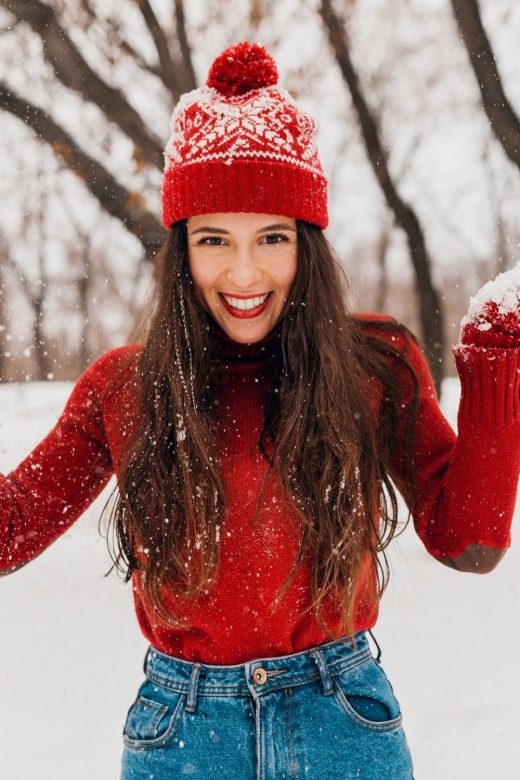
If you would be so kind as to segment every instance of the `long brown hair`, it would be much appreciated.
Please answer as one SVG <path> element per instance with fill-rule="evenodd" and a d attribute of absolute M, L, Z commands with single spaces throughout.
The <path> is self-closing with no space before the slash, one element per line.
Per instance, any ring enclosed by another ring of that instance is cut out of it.
<path fill-rule="evenodd" d="M 287 500 L 292 502 L 302 522 L 301 548 L 291 572 L 274 601 L 281 600 L 310 544 L 312 549 L 311 602 L 320 625 L 328 636 L 336 639 L 323 619 L 321 604 L 331 588 L 338 595 L 345 632 L 351 633 L 359 577 L 368 555 L 377 574 L 379 598 L 388 584 L 389 570 L 384 550 L 398 531 L 397 497 L 389 475 L 402 388 L 397 387 L 391 361 L 401 360 L 407 368 L 414 391 L 408 413 L 405 460 L 409 469 L 408 497 L 416 496 L 413 475 L 413 443 L 418 397 L 418 381 L 403 352 L 376 333 L 386 327 L 407 336 L 410 332 L 398 322 L 362 322 L 347 310 L 348 283 L 341 265 L 320 227 L 297 220 L 298 246 L 297 274 L 277 326 L 281 337 L 278 364 L 272 374 L 263 429 L 257 446 L 269 467 L 277 473 Z M 139 426 L 125 447 L 118 465 L 117 499 L 107 521 L 113 532 L 111 560 L 127 581 L 139 569 L 145 597 L 158 619 L 174 626 L 189 624 L 167 610 L 161 590 L 163 584 L 194 600 L 213 583 L 219 564 L 219 529 L 226 503 L 225 486 L 217 461 L 215 446 L 216 429 L 213 400 L 218 359 L 209 315 L 197 294 L 189 270 L 186 219 L 174 224 L 157 258 L 154 292 L 133 336 L 142 331 L 142 348 L 136 363 L 140 400 Z M 371 381 L 380 383 L 383 398 L 377 415 L 370 402 Z M 259 517 L 263 487 L 257 500 Z"/>

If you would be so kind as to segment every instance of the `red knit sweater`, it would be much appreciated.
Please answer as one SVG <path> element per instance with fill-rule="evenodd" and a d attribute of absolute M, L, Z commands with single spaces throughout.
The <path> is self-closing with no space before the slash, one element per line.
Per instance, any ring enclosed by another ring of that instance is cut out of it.
<path fill-rule="evenodd" d="M 275 475 L 270 475 L 258 524 L 253 524 L 257 494 L 268 464 L 250 453 L 260 434 L 268 385 L 265 380 L 275 337 L 272 332 L 260 343 L 245 346 L 220 335 L 222 376 L 218 399 L 219 460 L 230 500 L 220 529 L 221 565 L 217 581 L 209 592 L 189 607 L 183 598 L 168 594 L 170 608 L 190 618 L 192 628 L 177 630 L 156 625 L 143 603 L 139 574 L 132 575 L 137 616 L 145 637 L 159 650 L 189 660 L 220 664 L 242 663 L 253 658 L 289 654 L 328 641 L 311 614 L 302 615 L 310 596 L 309 564 L 302 565 L 277 609 L 270 613 L 271 601 L 292 568 L 298 548 L 300 530 L 296 513 L 284 501 Z M 409 339 L 409 356 L 420 382 L 420 402 L 414 454 L 419 503 L 412 521 L 428 552 L 437 557 L 457 557 L 473 542 L 497 548 L 508 547 L 520 466 L 520 348 L 457 346 L 454 351 L 462 388 L 457 437 L 440 410 L 426 360 L 414 342 Z M 99 396 L 121 359 L 131 354 L 137 358 L 141 345 L 136 344 L 112 349 L 95 361 L 79 378 L 55 427 L 21 464 L 6 476 L 0 475 L 0 569 L 8 569 L 34 558 L 74 523 L 110 480 L 125 436 L 136 423 L 135 390 L 130 375 L 117 393 L 100 402 Z M 356 607 L 355 630 L 368 629 L 375 624 L 378 612 L 374 574 L 367 561 Z M 391 361 L 401 386 L 403 409 L 410 401 L 412 388 L 409 375 L 398 360 Z M 398 480 L 404 461 L 401 457 L 405 422 L 399 424 L 393 476 Z M 339 627 L 339 615 L 331 599 L 325 603 L 325 619 L 334 632 Z M 396 344 L 396 336 L 378 328 L 380 335 Z"/>

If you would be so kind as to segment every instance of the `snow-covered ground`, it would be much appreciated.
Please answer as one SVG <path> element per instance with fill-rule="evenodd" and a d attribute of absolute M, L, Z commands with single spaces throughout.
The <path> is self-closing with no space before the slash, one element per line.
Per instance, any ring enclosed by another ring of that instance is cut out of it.
<path fill-rule="evenodd" d="M 0 776 L 9 780 L 117 780 L 122 749 L 121 732 L 126 713 L 142 680 L 142 663 L 146 647 L 134 616 L 130 589 L 114 575 L 103 577 L 110 565 L 106 544 L 97 532 L 97 520 L 113 482 L 75 525 L 40 557 L 13 575 L 0 579 L 0 692 Z M 445 567 L 426 555 L 411 526 L 389 548 L 393 579 L 383 600 L 380 619 L 374 632 L 383 650 L 383 664 L 400 701 L 418 780 L 514 780 L 520 773 L 520 668 L 520 545 L 515 543 L 495 572 L 484 576 L 461 574 Z M 14 467 L 52 427 L 70 392 L 71 384 L 55 382 L 0 387 L 0 469 L 4 473 Z M 446 380 L 443 408 L 454 425 L 459 388 L 457 379 Z"/>

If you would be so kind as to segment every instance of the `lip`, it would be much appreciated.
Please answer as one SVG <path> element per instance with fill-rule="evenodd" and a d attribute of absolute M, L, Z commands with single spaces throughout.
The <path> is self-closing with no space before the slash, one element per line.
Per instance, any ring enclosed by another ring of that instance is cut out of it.
<path fill-rule="evenodd" d="M 247 319 L 259 316 L 266 308 L 271 300 L 272 295 L 270 292 L 264 303 L 248 311 L 241 311 L 232 307 L 227 303 L 222 294 L 219 294 L 220 301 L 225 310 L 233 317 L 239 319 Z M 240 296 L 243 298 L 258 297 L 260 296 Z"/>
<path fill-rule="evenodd" d="M 238 299 L 245 300 L 252 298 L 258 297 L 262 297 L 272 291 L 265 292 L 261 292 L 247 295 L 240 294 L 230 293 L 224 292 L 218 294 L 220 295 L 226 295 L 226 296 Z"/>

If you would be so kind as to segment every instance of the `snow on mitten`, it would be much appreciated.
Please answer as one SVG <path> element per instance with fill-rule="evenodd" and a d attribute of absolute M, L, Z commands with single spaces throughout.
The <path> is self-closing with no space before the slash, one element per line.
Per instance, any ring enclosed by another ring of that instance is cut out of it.
<path fill-rule="evenodd" d="M 475 296 L 471 297 L 468 312 L 461 320 L 460 343 L 484 347 L 512 347 L 520 348 L 520 261 L 515 267 L 498 275 L 483 285 Z"/>

